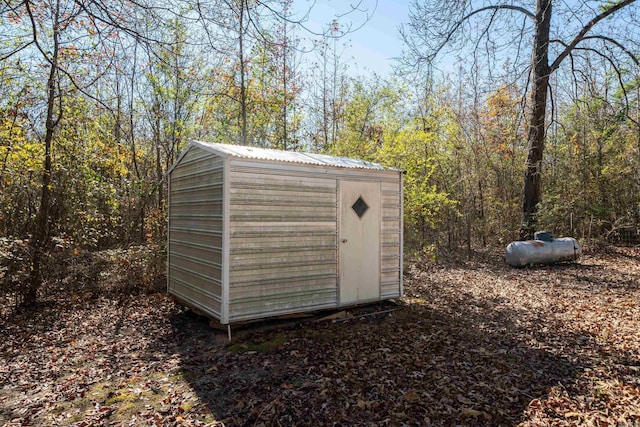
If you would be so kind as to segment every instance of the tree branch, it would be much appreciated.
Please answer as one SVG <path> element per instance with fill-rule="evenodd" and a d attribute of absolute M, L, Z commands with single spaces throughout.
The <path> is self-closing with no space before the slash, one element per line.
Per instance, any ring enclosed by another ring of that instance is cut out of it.
<path fill-rule="evenodd" d="M 32 29 L 33 40 L 32 41 L 48 63 L 52 64 L 52 60 L 39 44 L 38 39 L 36 22 L 35 18 L 31 9 L 30 2 L 25 0 L 25 7 L 29 16 L 30 21 Z"/>
<path fill-rule="evenodd" d="M 334 34 L 330 28 L 321 32 L 314 31 L 305 25 L 304 24 L 309 18 L 311 11 L 316 4 L 317 0 L 314 0 L 302 17 L 298 20 L 293 20 L 273 8 L 265 1 L 261 0 L 257 0 L 256 3 L 273 13 L 277 18 L 300 27 L 308 33 L 312 35 L 324 37 L 332 39 L 337 39 L 361 29 L 370 20 L 377 9 L 378 4 L 378 0 L 376 0 L 372 13 L 369 13 L 369 9 L 361 9 L 360 6 L 364 0 L 358 0 L 355 5 L 350 4 L 350 10 L 336 15 L 334 19 L 338 20 L 354 12 L 361 12 L 366 13 L 366 20 L 355 28 L 349 26 L 339 34 Z"/>
<path fill-rule="evenodd" d="M 104 5 L 99 2 L 94 1 L 87 4 L 93 4 L 97 7 L 98 11 L 103 13 L 107 17 L 104 18 L 90 10 L 85 2 L 79 0 L 75 0 L 75 2 L 79 7 L 84 12 L 95 21 L 105 24 L 106 26 L 114 28 L 127 34 L 139 40 L 143 40 L 161 45 L 166 44 L 171 44 L 145 35 L 127 25 L 123 25 L 119 23 L 117 18 L 113 16 L 113 13 Z M 150 10 L 149 8 L 145 8 L 146 10 Z"/>
<path fill-rule="evenodd" d="M 12 51 L 5 55 L 0 57 L 0 61 L 3 61 L 7 59 L 25 49 L 36 42 L 33 39 L 32 40 L 20 47 Z"/>
<path fill-rule="evenodd" d="M 490 5 L 473 11 L 463 17 L 455 23 L 445 38 L 435 50 L 432 54 L 428 55 L 427 61 L 431 62 L 450 40 L 457 31 L 462 25 L 465 22 L 475 15 L 490 10 L 494 11 L 501 10 L 510 10 L 520 12 L 529 18 L 535 21 L 535 14 L 522 7 L 511 5 Z"/>
<path fill-rule="evenodd" d="M 608 8 L 588 22 L 565 48 L 550 66 L 550 73 L 556 70 L 562 62 L 577 45 L 580 41 L 584 40 L 587 33 L 598 23 L 624 7 L 635 2 L 635 0 L 623 0 Z"/>
<path fill-rule="evenodd" d="M 600 57 L 606 61 L 611 65 L 615 72 L 618 80 L 618 83 L 621 89 L 623 94 L 624 102 L 625 115 L 628 115 L 629 108 L 629 104 L 628 95 L 624 83 L 623 77 L 623 73 L 618 67 L 614 60 L 610 56 L 603 53 L 596 49 L 592 48 L 586 48 L 578 47 L 574 50 L 580 50 L 592 53 Z"/>
<path fill-rule="evenodd" d="M 583 40 L 594 39 L 598 39 L 612 44 L 616 46 L 626 54 L 636 65 L 640 67 L 640 59 L 623 45 L 623 44 L 612 38 L 606 36 L 600 35 L 594 35 L 588 36 L 583 38 Z"/>

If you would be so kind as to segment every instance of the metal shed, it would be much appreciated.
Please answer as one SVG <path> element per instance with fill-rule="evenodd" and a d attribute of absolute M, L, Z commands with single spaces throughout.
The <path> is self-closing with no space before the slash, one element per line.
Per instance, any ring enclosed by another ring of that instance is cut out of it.
<path fill-rule="evenodd" d="M 402 173 L 373 163 L 349 158 L 193 141 L 184 151 L 169 172 L 168 291 L 184 303 L 226 324 L 280 315 L 360 304 L 402 296 Z"/>

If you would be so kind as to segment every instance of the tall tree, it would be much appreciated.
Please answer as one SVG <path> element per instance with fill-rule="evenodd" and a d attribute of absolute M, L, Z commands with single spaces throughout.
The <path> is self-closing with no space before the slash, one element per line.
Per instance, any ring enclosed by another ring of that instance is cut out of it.
<path fill-rule="evenodd" d="M 164 34 L 158 34 L 157 39 L 162 40 L 162 44 L 146 44 L 147 57 L 145 79 L 142 83 L 141 94 L 143 107 L 155 156 L 154 164 L 155 176 L 151 185 L 151 191 L 156 193 L 158 209 L 162 209 L 166 186 L 163 177 L 167 170 L 175 161 L 184 144 L 185 133 L 189 130 L 187 125 L 195 108 L 199 93 L 202 89 L 195 59 L 188 43 L 185 24 L 175 17 L 166 25 Z"/>
<path fill-rule="evenodd" d="M 313 82 L 310 88 L 311 120 L 310 138 L 313 148 L 317 151 L 332 151 L 337 141 L 339 129 L 344 118 L 345 97 L 348 87 L 347 71 L 348 67 L 342 56 L 346 47 L 344 42 L 339 39 L 346 34 L 338 21 L 334 20 L 330 24 L 327 30 L 316 43 L 315 48 L 317 60 L 312 64 L 309 81 Z"/>
<path fill-rule="evenodd" d="M 549 98 L 549 78 L 568 60 L 573 72 L 582 52 L 595 51 L 613 65 L 616 70 L 622 70 L 624 61 L 638 66 L 638 58 L 634 48 L 640 43 L 640 25 L 633 12 L 626 15 L 627 19 L 617 21 L 613 19 L 621 9 L 630 9 L 636 0 L 601 1 L 594 6 L 587 0 L 572 3 L 549 0 L 536 0 L 535 5 L 525 1 L 516 2 L 506 1 L 484 2 L 468 0 L 453 3 L 445 0 L 433 1 L 416 0 L 413 4 L 409 25 L 403 35 L 409 49 L 406 59 L 408 65 L 433 65 L 436 58 L 448 49 L 465 48 L 468 42 L 474 42 L 473 58 L 484 53 L 491 63 L 511 56 L 514 72 L 527 77 L 530 103 L 527 132 L 528 151 L 524 176 L 521 237 L 530 237 L 535 229 L 538 204 L 541 200 L 541 177 Z M 532 36 L 530 61 L 525 66 L 521 56 L 522 47 Z"/>
<path fill-rule="evenodd" d="M 16 59 L 23 62 L 43 83 L 43 96 L 39 97 L 44 101 L 40 107 L 43 114 L 33 114 L 44 116 L 44 122 L 35 126 L 43 146 L 42 172 L 39 205 L 31 232 L 31 254 L 30 278 L 23 295 L 25 304 L 35 302 L 38 289 L 42 281 L 42 262 L 47 249 L 49 235 L 52 228 L 50 212 L 53 185 L 52 181 L 53 167 L 52 163 L 54 142 L 63 118 L 65 97 L 72 93 L 80 93 L 99 102 L 88 90 L 112 65 L 119 32 L 139 35 L 128 21 L 134 10 L 143 7 L 141 3 L 134 3 L 106 0 L 91 2 L 79 2 L 67 0 L 53 0 L 41 1 L 23 0 L 14 2 L 4 2 L 0 11 L 12 27 L 0 36 L 0 60 Z M 104 59 L 99 70 L 93 72 L 86 67 L 86 62 L 97 57 Z"/>

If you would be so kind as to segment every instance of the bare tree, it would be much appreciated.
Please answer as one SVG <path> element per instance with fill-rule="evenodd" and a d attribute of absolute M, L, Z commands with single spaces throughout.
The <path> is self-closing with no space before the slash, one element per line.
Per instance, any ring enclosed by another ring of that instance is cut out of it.
<path fill-rule="evenodd" d="M 224 87 L 215 93 L 213 98 L 230 102 L 236 112 L 237 139 L 240 143 L 251 145 L 255 143 L 256 131 L 254 124 L 257 115 L 254 89 L 257 81 L 254 77 L 261 72 L 256 70 L 265 59 L 260 56 L 267 51 L 277 57 L 279 69 L 273 73 L 280 80 L 277 84 L 282 93 L 282 101 L 278 107 L 277 119 L 283 123 L 275 126 L 282 135 L 282 147 L 293 150 L 299 145 L 291 140 L 291 114 L 298 89 L 296 79 L 296 54 L 308 53 L 312 50 L 327 50 L 330 43 L 335 47 L 340 39 L 364 26 L 376 9 L 378 0 L 360 0 L 344 5 L 331 21 L 317 31 L 309 24 L 316 3 L 296 5 L 290 0 L 215 0 L 210 2 L 198 2 L 195 8 L 195 14 L 204 31 L 206 41 L 216 54 L 228 57 L 232 71 L 223 73 L 232 76 L 232 88 Z M 299 41 L 298 32 L 311 38 L 321 37 L 322 42 L 309 44 Z"/>
<path fill-rule="evenodd" d="M 521 238 L 532 236 L 536 226 L 537 207 L 541 199 L 541 177 L 547 118 L 550 90 L 549 79 L 564 63 L 569 62 L 572 74 L 576 62 L 580 61 L 580 53 L 588 51 L 604 57 L 617 72 L 623 91 L 625 65 L 640 66 L 636 48 L 640 40 L 640 23 L 637 19 L 638 9 L 634 4 L 635 0 L 565 2 L 550 0 L 536 0 L 535 5 L 530 2 L 499 1 L 489 2 L 466 0 L 452 2 L 444 0 L 432 1 L 415 0 L 413 4 L 409 25 L 402 33 L 408 49 L 404 64 L 415 67 L 434 66 L 435 60 L 447 52 L 471 47 L 474 62 L 481 56 L 488 60 L 490 73 L 497 61 L 509 58 L 513 76 L 524 80 L 530 102 L 527 137 L 528 147 L 523 189 Z M 532 39 L 530 60 L 524 60 L 522 53 L 528 41 Z"/>
<path fill-rule="evenodd" d="M 142 3 L 116 2 L 109 0 L 86 2 L 78 2 L 70 0 L 53 0 L 41 1 L 23 0 L 14 2 L 4 2 L 1 11 L 9 16 L 12 29 L 0 35 L 0 60 L 18 57 L 46 82 L 43 95 L 44 131 L 38 133 L 44 147 L 43 169 L 40 185 L 40 196 L 39 205 L 31 232 L 31 256 L 30 277 L 23 293 L 23 302 L 27 304 L 34 303 L 42 280 L 42 266 L 52 227 L 51 211 L 53 165 L 52 161 L 54 141 L 63 117 L 65 96 L 76 91 L 104 106 L 103 102 L 88 91 L 111 67 L 115 59 L 116 40 L 121 36 L 130 35 L 136 37 L 141 36 L 129 21 L 135 9 L 144 8 Z M 102 57 L 100 70 L 95 73 L 84 72 L 87 62 L 97 57 Z"/>

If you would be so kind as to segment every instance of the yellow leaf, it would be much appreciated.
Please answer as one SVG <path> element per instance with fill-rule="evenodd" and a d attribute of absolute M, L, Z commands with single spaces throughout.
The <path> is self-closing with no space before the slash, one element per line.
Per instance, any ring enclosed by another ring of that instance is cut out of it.
<path fill-rule="evenodd" d="M 412 392 L 408 392 L 404 394 L 405 399 L 410 400 L 414 400 L 418 398 L 419 397 L 417 393 L 414 391 L 410 391 Z"/>

